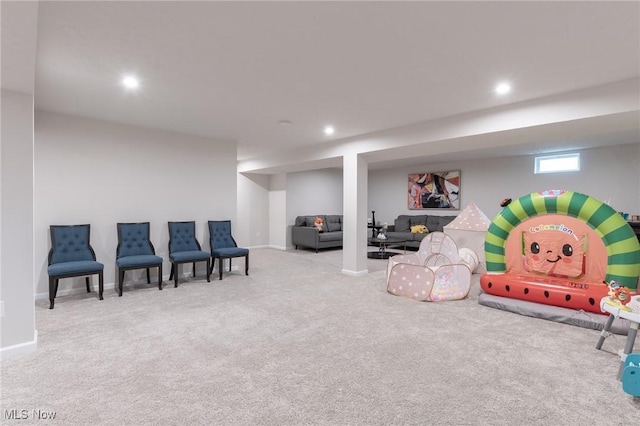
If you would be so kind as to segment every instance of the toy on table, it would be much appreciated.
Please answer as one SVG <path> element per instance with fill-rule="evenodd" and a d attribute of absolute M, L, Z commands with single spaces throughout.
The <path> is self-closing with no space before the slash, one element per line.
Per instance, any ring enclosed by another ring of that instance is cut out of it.
<path fill-rule="evenodd" d="M 608 285 L 609 287 L 609 299 L 606 303 L 619 308 L 626 311 L 631 312 L 632 310 L 630 307 L 626 306 L 631 300 L 631 294 L 628 288 L 623 286 L 618 282 L 614 280 L 611 280 Z"/>
<path fill-rule="evenodd" d="M 377 239 L 382 240 L 387 240 L 386 231 L 387 233 L 388 226 L 385 222 L 380 230 L 380 231 L 376 237 Z"/>

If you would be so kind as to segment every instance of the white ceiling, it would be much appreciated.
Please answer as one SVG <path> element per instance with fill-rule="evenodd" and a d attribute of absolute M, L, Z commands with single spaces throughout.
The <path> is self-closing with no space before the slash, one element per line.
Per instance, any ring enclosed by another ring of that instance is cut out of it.
<path fill-rule="evenodd" d="M 138 2 L 39 2 L 34 101 L 38 109 L 237 141 L 239 160 L 442 118 L 516 103 L 640 76 L 640 2 Z M 138 93 L 125 92 L 118 84 L 123 73 L 136 73 L 143 81 Z M 491 91 L 500 80 L 512 81 L 514 93 L 501 98 Z M 336 133 L 329 138 L 321 132 L 326 123 L 335 125 Z M 531 146 L 534 150 L 550 142 L 541 139 Z M 639 135 L 627 130 L 622 139 Z M 281 120 L 291 121 L 291 127 L 277 124 Z M 12 59 L 3 49 L 3 62 Z"/>

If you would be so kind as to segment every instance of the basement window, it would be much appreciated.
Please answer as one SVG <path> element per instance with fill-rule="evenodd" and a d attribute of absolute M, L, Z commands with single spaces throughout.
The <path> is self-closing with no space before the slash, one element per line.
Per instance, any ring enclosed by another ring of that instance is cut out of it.
<path fill-rule="evenodd" d="M 566 154 L 545 156 L 535 157 L 535 164 L 534 173 L 537 174 L 547 173 L 568 172 L 580 171 L 580 153 L 573 153 L 571 154 Z"/>

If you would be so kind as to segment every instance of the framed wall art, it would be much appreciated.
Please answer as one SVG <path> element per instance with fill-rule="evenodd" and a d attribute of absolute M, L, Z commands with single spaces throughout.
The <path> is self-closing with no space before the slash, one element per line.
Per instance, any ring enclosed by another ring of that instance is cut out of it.
<path fill-rule="evenodd" d="M 412 210 L 423 209 L 453 209 L 458 210 L 460 206 L 460 171 L 433 172 L 413 173 L 408 175 L 408 208 Z"/>

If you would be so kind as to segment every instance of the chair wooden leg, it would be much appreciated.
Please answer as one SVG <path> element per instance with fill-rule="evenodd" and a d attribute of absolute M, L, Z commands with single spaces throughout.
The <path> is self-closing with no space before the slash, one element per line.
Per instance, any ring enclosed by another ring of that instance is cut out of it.
<path fill-rule="evenodd" d="M 212 256 L 211 260 L 209 272 L 209 275 L 211 275 L 213 271 L 215 264 L 215 258 L 213 257 Z"/>
<path fill-rule="evenodd" d="M 206 268 L 207 274 L 207 282 L 210 282 L 211 267 L 210 266 L 210 259 L 208 258 L 206 262 L 207 262 Z"/>
<path fill-rule="evenodd" d="M 174 268 L 174 263 L 171 263 L 170 277 L 169 278 L 170 281 L 173 280 Z"/>
<path fill-rule="evenodd" d="M 232 268 L 232 258 L 229 258 L 229 272 L 231 272 Z"/>
<path fill-rule="evenodd" d="M 193 262 L 193 270 L 192 274 L 195 279 L 196 276 L 196 262 Z"/>
<path fill-rule="evenodd" d="M 219 258 L 219 280 L 222 280 L 222 278 L 224 267 L 224 258 Z"/>
<path fill-rule="evenodd" d="M 162 290 L 162 281 L 163 275 L 162 268 L 163 268 L 161 263 L 158 268 L 159 268 L 158 277 L 158 284 L 159 290 Z"/>
<path fill-rule="evenodd" d="M 100 271 L 99 274 L 99 300 L 103 300 L 104 281 L 103 280 L 103 271 Z"/>
<path fill-rule="evenodd" d="M 175 263 L 174 278 L 174 288 L 176 288 L 178 287 L 178 283 L 179 265 L 180 265 L 179 263 Z"/>
<path fill-rule="evenodd" d="M 57 279 L 53 278 L 54 277 L 49 277 L 49 295 L 50 305 L 49 309 L 53 309 L 54 307 L 54 302 L 56 291 L 56 285 Z"/>
<path fill-rule="evenodd" d="M 248 253 L 245 257 L 245 275 L 248 275 L 249 265 L 249 255 Z"/>
<path fill-rule="evenodd" d="M 87 293 L 90 293 L 90 278 L 88 277 L 85 278 L 86 286 Z"/>
<path fill-rule="evenodd" d="M 121 297 L 123 293 L 123 283 L 125 272 L 125 270 L 121 269 L 119 271 L 119 297 Z"/>
<path fill-rule="evenodd" d="M 151 281 L 150 280 L 150 269 L 148 268 L 146 268 L 147 282 L 149 285 Z"/>

